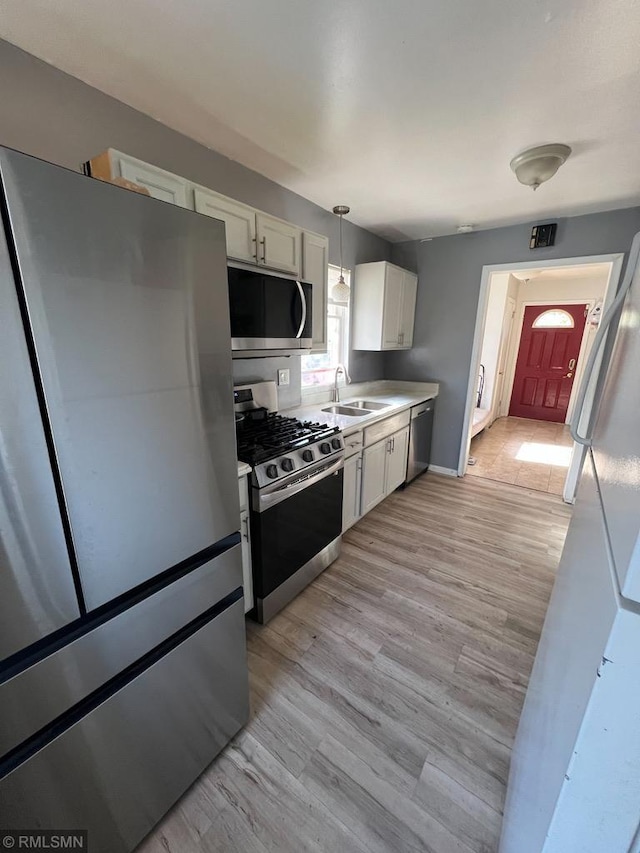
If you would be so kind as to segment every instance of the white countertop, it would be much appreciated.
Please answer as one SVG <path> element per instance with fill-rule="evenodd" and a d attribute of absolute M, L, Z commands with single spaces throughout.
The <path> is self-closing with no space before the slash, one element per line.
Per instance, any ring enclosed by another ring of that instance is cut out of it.
<path fill-rule="evenodd" d="M 438 396 L 439 388 L 438 383 L 409 382 L 396 382 L 388 380 L 343 386 L 340 384 L 340 405 L 348 405 L 349 401 L 362 399 L 387 404 L 385 408 L 363 416 L 352 416 L 338 415 L 321 411 L 334 403 L 321 400 L 280 412 L 287 416 L 316 421 L 339 427 L 346 436 L 420 403 Z M 330 396 L 327 391 L 318 398 Z"/>
<path fill-rule="evenodd" d="M 238 466 L 238 479 L 251 473 L 252 469 L 250 465 L 239 460 L 237 464 Z"/>

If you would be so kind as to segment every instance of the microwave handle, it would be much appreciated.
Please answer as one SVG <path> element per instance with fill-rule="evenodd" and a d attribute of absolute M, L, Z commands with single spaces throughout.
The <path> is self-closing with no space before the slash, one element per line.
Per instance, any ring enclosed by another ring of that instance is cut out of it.
<path fill-rule="evenodd" d="M 299 329 L 295 337 L 298 339 L 302 336 L 306 322 L 307 312 L 306 300 L 304 290 L 300 281 L 296 281 L 297 286 L 301 302 L 302 313 L 302 317 Z"/>

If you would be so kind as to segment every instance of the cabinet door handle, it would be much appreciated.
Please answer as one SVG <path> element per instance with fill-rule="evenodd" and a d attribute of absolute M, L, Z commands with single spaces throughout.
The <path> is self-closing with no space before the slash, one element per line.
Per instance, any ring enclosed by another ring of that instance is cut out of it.
<path fill-rule="evenodd" d="M 395 452 L 395 437 L 392 437 L 392 452 Z"/>
<path fill-rule="evenodd" d="M 252 242 L 254 245 L 252 255 L 257 261 L 257 236 L 256 238 L 255 236 L 251 238 Z"/>
<path fill-rule="evenodd" d="M 262 262 L 265 263 L 266 261 L 266 236 L 264 236 L 260 242 L 263 248 L 262 257 Z"/>
<path fill-rule="evenodd" d="M 245 516 L 242 520 L 242 525 L 244 529 L 242 535 L 245 540 L 249 543 L 249 518 Z"/>

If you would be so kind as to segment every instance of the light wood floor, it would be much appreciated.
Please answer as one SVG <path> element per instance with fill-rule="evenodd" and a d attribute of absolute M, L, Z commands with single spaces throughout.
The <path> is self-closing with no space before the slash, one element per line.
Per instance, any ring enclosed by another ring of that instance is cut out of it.
<path fill-rule="evenodd" d="M 471 440 L 470 455 L 476 459 L 476 465 L 468 466 L 467 473 L 472 476 L 476 476 L 562 495 L 573 444 L 568 426 L 564 424 L 511 417 L 502 417 Z"/>
<path fill-rule="evenodd" d="M 190 853 L 194 851 L 383 853 L 496 851 L 511 746 L 570 512 L 558 497 L 477 478 L 456 479 L 427 475 L 381 504 L 345 536 L 342 557 L 267 626 L 251 626 L 249 644 L 253 718 L 139 849 L 146 853 Z"/>

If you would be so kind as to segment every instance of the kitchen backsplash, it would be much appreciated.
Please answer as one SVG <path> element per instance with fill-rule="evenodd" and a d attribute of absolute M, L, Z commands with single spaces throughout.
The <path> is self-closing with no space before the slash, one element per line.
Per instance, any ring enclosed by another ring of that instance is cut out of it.
<path fill-rule="evenodd" d="M 233 374 L 234 384 L 244 384 L 269 380 L 278 381 L 278 371 L 282 369 L 289 370 L 289 385 L 278 385 L 278 408 L 281 410 L 301 406 L 301 357 L 297 356 L 291 356 L 239 359 L 233 359 Z"/>

